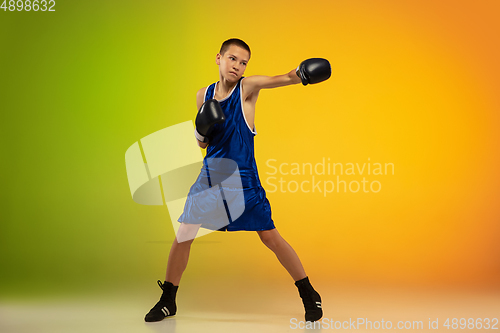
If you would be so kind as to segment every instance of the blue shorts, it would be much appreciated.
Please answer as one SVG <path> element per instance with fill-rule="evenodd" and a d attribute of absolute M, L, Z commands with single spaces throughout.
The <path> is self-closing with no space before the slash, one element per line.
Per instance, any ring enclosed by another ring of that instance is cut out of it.
<path fill-rule="evenodd" d="M 271 208 L 263 186 L 239 189 L 225 188 L 221 189 L 217 187 L 205 187 L 202 195 L 200 189 L 200 183 L 196 182 L 191 189 L 190 193 L 186 201 L 183 214 L 179 217 L 178 221 L 191 224 L 201 224 L 201 228 L 220 231 L 239 231 L 243 230 L 252 231 L 268 230 L 276 228 L 271 216 Z M 241 207 L 242 212 L 234 221 L 231 217 L 236 215 L 231 213 L 236 204 L 239 208 L 238 200 L 244 200 L 244 207 Z M 240 197 L 243 191 L 243 198 Z"/>

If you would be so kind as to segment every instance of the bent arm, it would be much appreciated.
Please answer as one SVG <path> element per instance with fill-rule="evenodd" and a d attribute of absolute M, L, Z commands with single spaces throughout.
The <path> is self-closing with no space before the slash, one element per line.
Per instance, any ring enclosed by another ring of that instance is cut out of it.
<path fill-rule="evenodd" d="M 203 104 L 204 94 L 205 94 L 206 86 L 205 88 L 201 88 L 197 93 L 196 97 L 197 103 L 197 109 L 199 110 Z M 198 146 L 204 149 L 207 147 L 209 143 L 207 142 L 202 142 L 197 139 L 196 139 Z"/>
<path fill-rule="evenodd" d="M 208 142 L 204 143 L 196 139 L 199 146 L 200 147 L 204 149 L 208 146 Z"/>

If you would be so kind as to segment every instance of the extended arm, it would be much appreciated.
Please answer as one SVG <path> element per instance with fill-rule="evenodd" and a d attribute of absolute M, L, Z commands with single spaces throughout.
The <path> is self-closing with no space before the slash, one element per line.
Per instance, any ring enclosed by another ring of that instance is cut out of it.
<path fill-rule="evenodd" d="M 295 84 L 301 83 L 301 79 L 296 73 L 296 69 L 294 69 L 286 74 L 274 76 L 270 76 L 256 75 L 247 77 L 243 82 L 245 86 L 245 90 L 251 92 L 258 91 L 262 89 L 268 89 L 280 87 Z"/>
<path fill-rule="evenodd" d="M 248 95 L 249 95 L 262 89 L 269 89 L 293 84 L 302 83 L 303 85 L 319 83 L 328 79 L 331 74 L 331 69 L 330 64 L 326 59 L 318 58 L 312 58 L 304 61 L 295 69 L 284 75 L 272 76 L 266 76 L 258 75 L 247 77 L 243 82 Z"/>

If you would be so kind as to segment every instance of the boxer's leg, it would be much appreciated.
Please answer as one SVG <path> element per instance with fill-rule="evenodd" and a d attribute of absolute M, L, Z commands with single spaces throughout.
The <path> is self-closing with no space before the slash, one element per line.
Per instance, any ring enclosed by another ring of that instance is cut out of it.
<path fill-rule="evenodd" d="M 323 314 L 321 301 L 321 297 L 312 286 L 295 251 L 293 249 L 280 235 L 276 228 L 263 231 L 257 231 L 263 243 L 274 252 L 280 262 L 289 273 L 294 280 L 304 305 L 306 321 L 315 321 L 320 320 Z"/>
<path fill-rule="evenodd" d="M 177 308 L 175 300 L 181 277 L 184 271 L 187 266 L 191 245 L 198 231 L 200 224 L 191 224 L 181 223 L 175 239 L 170 250 L 166 273 L 165 282 L 157 281 L 163 291 L 161 298 L 145 317 L 145 322 L 153 322 L 162 320 L 166 317 L 175 315 Z"/>
<path fill-rule="evenodd" d="M 175 286 L 179 285 L 182 275 L 187 266 L 191 245 L 201 225 L 202 224 L 193 224 L 181 223 L 178 230 L 177 235 L 170 250 L 167 266 L 165 281 L 171 282 Z"/>
<path fill-rule="evenodd" d="M 279 233 L 275 227 L 274 229 L 261 231 L 257 231 L 258 234 L 263 243 L 272 251 L 274 252 L 280 262 L 288 272 L 295 281 L 301 280 L 306 277 L 306 274 L 298 256 L 294 250 L 282 237 Z"/>

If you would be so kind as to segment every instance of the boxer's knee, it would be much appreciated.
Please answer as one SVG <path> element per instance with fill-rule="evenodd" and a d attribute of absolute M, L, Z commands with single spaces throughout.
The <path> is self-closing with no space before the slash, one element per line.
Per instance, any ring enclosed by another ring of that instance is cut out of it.
<path fill-rule="evenodd" d="M 275 228 L 270 230 L 258 231 L 258 234 L 261 240 L 266 246 L 272 250 L 276 249 L 276 248 L 281 240 L 281 236 L 280 235 Z"/>

